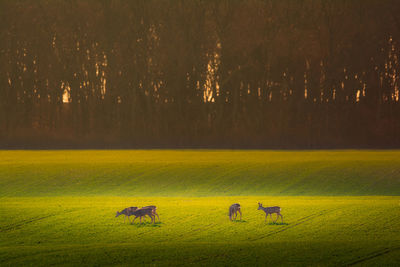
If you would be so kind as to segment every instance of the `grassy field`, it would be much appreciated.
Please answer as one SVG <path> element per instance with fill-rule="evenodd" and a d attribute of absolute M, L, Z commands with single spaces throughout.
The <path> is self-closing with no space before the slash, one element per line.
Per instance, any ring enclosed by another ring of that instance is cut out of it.
<path fill-rule="evenodd" d="M 184 151 L 159 151 L 155 150 L 139 151 L 126 150 L 114 151 L 0 151 L 0 196 L 169 196 L 189 196 L 244 196 L 265 195 L 296 196 L 303 195 L 312 196 L 387 195 L 400 196 L 400 151 L 318 151 L 314 152 L 300 151 L 275 152 L 267 151 Z"/>
<path fill-rule="evenodd" d="M 234 151 L 0 151 L 0 266 L 33 265 L 138 265 L 264 265 L 268 264 L 297 266 L 322 265 L 342 266 L 355 265 L 396 266 L 400 260 L 400 151 L 330 151 L 308 152 Z M 157 205 L 161 221 L 153 225 L 148 222 L 131 225 L 121 217 L 115 218 L 116 211 L 128 206 L 143 206 L 152 204 Z M 256 209 L 259 201 L 266 206 L 277 205 L 282 206 L 283 224 L 274 224 L 264 221 L 264 213 Z M 232 222 L 228 221 L 228 206 L 235 202 L 241 203 L 243 214 L 242 221 Z"/>

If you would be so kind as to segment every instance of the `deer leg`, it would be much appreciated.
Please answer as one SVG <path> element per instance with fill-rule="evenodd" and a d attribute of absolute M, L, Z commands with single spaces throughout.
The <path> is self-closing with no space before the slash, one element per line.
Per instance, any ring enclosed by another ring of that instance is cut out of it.
<path fill-rule="evenodd" d="M 272 215 L 273 214 L 269 213 L 271 220 L 273 221 Z"/>
<path fill-rule="evenodd" d="M 283 224 L 283 217 L 279 212 L 279 214 L 281 218 Z"/>
<path fill-rule="evenodd" d="M 131 223 L 132 224 L 133 224 L 137 217 L 135 217 Z"/>
<path fill-rule="evenodd" d="M 155 215 L 157 216 L 158 220 L 159 221 L 160 221 L 159 216 L 155 211 Z"/>
<path fill-rule="evenodd" d="M 267 222 L 268 213 L 267 215 L 266 213 L 265 222 Z"/>
<path fill-rule="evenodd" d="M 240 208 L 238 211 L 240 214 L 240 220 L 242 220 L 242 214 Z"/>

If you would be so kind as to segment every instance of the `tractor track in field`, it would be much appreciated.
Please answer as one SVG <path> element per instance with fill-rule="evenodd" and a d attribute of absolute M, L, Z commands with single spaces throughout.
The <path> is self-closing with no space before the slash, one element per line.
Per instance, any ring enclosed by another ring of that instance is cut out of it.
<path fill-rule="evenodd" d="M 393 252 L 400 249 L 400 246 L 396 247 L 393 247 L 385 248 L 375 251 L 363 256 L 353 260 L 353 261 L 350 262 L 343 265 L 344 266 L 352 266 L 369 260 L 386 254 Z"/>
<path fill-rule="evenodd" d="M 160 239 L 159 242 L 167 242 L 172 240 L 176 240 L 176 238 L 180 238 L 181 239 L 186 236 L 192 236 L 193 233 L 195 233 L 197 234 L 198 232 L 206 230 L 211 228 L 217 224 L 213 223 L 209 223 L 211 224 L 204 225 L 204 226 L 192 229 L 178 235 L 172 236 L 172 235 L 169 237 L 165 239 Z"/>
<path fill-rule="evenodd" d="M 176 236 L 180 238 L 183 237 L 189 233 L 193 233 L 196 232 L 210 228 L 215 225 L 214 223 L 210 223 L 210 224 L 205 225 L 197 228 L 191 229 L 184 233 L 178 234 L 180 235 Z"/>
<path fill-rule="evenodd" d="M 42 220 L 52 217 L 69 212 L 75 211 L 74 210 L 74 209 L 72 210 L 67 210 L 61 213 L 57 213 L 51 214 L 45 216 L 39 217 L 35 217 L 27 219 L 15 224 L 7 225 L 3 227 L 0 228 L 0 232 L 4 232 L 20 228 L 27 224 Z"/>
<path fill-rule="evenodd" d="M 57 253 L 64 250 L 65 249 L 53 249 L 49 251 L 46 251 L 40 250 L 34 253 L 29 253 L 29 255 L 25 254 L 21 255 L 8 257 L 4 257 L 3 259 L 0 259 L 0 264 L 7 264 L 7 266 L 13 266 L 18 264 L 11 264 L 16 260 L 21 260 L 21 258 L 33 258 L 39 255 L 48 255 L 52 253 Z"/>
<path fill-rule="evenodd" d="M 56 214 L 52 214 L 45 216 L 41 217 L 29 218 L 31 219 L 24 220 L 19 223 L 11 225 L 5 226 L 4 228 L 0 228 L 0 232 L 4 232 L 19 228 L 27 224 L 38 221 L 51 217 L 58 215 Z"/>
<path fill-rule="evenodd" d="M 198 234 L 198 232 L 204 231 L 208 229 L 211 229 L 214 225 L 215 227 L 216 223 L 212 223 L 205 225 L 201 227 L 195 228 L 187 232 L 188 233 L 181 234 L 177 237 L 181 238 L 185 236 L 185 235 L 188 236 L 193 236 L 194 234 Z"/>
<path fill-rule="evenodd" d="M 205 257 L 201 257 L 190 262 L 191 263 L 188 263 L 192 265 L 195 264 L 199 264 L 201 262 L 209 260 L 209 262 L 211 258 L 215 259 L 218 258 L 225 257 L 228 255 L 224 254 L 218 254 L 214 255 Z M 186 263 L 181 263 L 183 264 L 179 264 L 176 266 L 187 266 L 188 264 Z"/>
<path fill-rule="evenodd" d="M 327 214 L 339 209 L 332 209 L 330 210 L 324 210 L 318 213 L 312 214 L 304 217 L 298 220 L 293 224 L 286 227 L 282 229 L 277 230 L 272 232 L 270 232 L 264 235 L 262 235 L 252 239 L 248 239 L 247 241 L 255 241 L 274 235 L 290 229 L 309 221 Z"/>

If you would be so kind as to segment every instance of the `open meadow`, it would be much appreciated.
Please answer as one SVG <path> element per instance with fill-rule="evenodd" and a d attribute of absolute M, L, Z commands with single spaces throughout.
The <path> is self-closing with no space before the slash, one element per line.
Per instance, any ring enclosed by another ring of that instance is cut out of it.
<path fill-rule="evenodd" d="M 0 151 L 0 266 L 30 265 L 39 266 L 58 264 L 69 265 L 207 265 L 324 265 L 341 266 L 355 265 L 396 266 L 400 260 L 400 151 L 278 151 L 148 150 L 144 151 L 116 150 L 95 150 L 91 151 Z M 116 211 L 126 207 L 156 205 L 162 222 L 139 224 L 138 219 L 131 225 L 121 216 L 115 218 Z M 256 209 L 260 201 L 266 206 L 281 206 L 284 222 L 274 224 L 268 219 L 266 223 L 264 212 Z M 236 201 L 242 205 L 243 220 L 231 222 L 228 217 L 228 206 Z"/>

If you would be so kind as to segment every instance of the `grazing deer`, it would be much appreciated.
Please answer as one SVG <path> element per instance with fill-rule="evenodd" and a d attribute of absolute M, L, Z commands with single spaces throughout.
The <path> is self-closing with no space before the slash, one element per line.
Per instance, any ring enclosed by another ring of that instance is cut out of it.
<path fill-rule="evenodd" d="M 135 207 L 129 207 L 127 208 L 126 208 L 120 212 L 117 211 L 116 216 L 114 217 L 118 217 L 120 215 L 125 215 L 124 220 L 124 224 L 125 222 L 126 217 L 128 217 L 129 222 L 130 220 L 130 216 L 133 214 L 131 213 L 139 208 Z"/>
<path fill-rule="evenodd" d="M 141 208 L 148 208 L 152 209 L 153 213 L 153 215 L 156 215 L 160 223 L 160 219 L 159 216 L 156 211 L 157 207 L 156 209 L 156 206 L 146 206 Z"/>
<path fill-rule="evenodd" d="M 263 207 L 261 203 L 258 203 L 258 210 L 262 210 L 266 213 L 265 222 L 267 219 L 268 213 L 273 221 L 271 213 L 276 213 L 277 215 L 277 217 L 275 221 L 272 222 L 276 222 L 280 215 L 283 224 L 283 216 L 280 214 L 281 208 L 277 206 L 271 207 Z"/>
<path fill-rule="evenodd" d="M 232 204 L 229 209 L 229 217 L 232 222 L 233 219 L 232 218 L 234 215 L 234 220 L 236 220 L 237 216 L 237 212 L 241 213 L 240 214 L 240 221 L 242 217 L 241 208 L 240 204 L 236 203 L 234 204 Z"/>
<path fill-rule="evenodd" d="M 153 209 L 149 208 L 141 208 L 132 212 L 131 215 L 134 215 L 135 217 L 132 221 L 131 223 L 133 223 L 137 217 L 140 217 L 140 224 L 143 216 L 144 218 L 146 215 L 150 217 L 152 221 L 152 223 L 154 223 L 155 217 L 153 213 Z"/>

